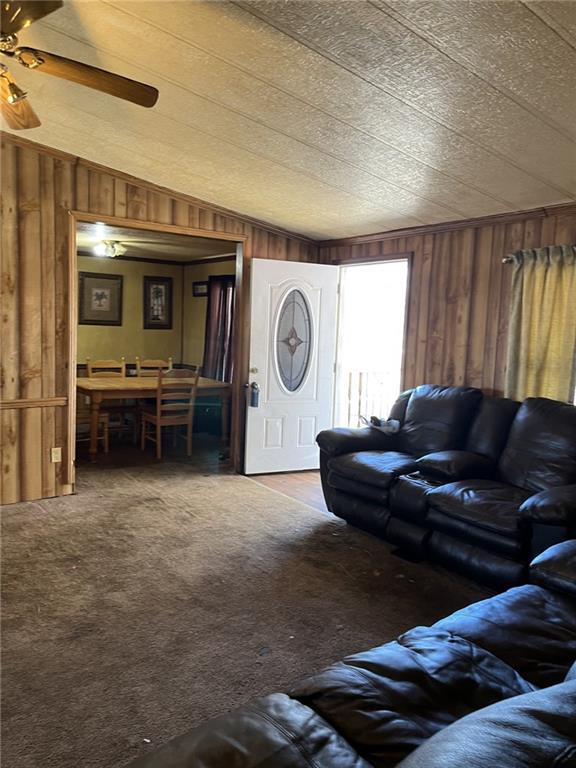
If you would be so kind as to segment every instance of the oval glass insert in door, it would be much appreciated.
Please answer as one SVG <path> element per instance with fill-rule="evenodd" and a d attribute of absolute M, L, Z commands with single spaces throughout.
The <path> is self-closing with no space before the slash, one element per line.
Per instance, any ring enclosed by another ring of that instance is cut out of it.
<path fill-rule="evenodd" d="M 292 289 L 286 295 L 279 311 L 276 333 L 276 353 L 275 358 L 278 377 L 285 389 L 289 392 L 295 392 L 302 384 L 306 376 L 311 359 L 312 331 L 311 313 L 303 293 L 297 289 Z"/>

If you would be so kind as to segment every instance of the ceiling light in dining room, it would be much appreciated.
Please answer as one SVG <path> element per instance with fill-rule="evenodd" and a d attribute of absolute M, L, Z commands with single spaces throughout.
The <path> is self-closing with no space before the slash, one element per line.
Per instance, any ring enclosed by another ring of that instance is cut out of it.
<path fill-rule="evenodd" d="M 118 241 L 104 240 L 94 245 L 93 251 L 96 256 L 111 258 L 124 255 L 127 249 L 123 244 Z"/>

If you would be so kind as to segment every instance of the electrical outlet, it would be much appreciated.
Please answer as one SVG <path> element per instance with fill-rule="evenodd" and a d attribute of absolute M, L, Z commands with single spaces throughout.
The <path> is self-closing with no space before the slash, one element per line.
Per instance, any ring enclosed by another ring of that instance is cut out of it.
<path fill-rule="evenodd" d="M 60 463 L 62 460 L 62 451 L 61 447 L 55 447 L 51 449 L 51 463 Z"/>

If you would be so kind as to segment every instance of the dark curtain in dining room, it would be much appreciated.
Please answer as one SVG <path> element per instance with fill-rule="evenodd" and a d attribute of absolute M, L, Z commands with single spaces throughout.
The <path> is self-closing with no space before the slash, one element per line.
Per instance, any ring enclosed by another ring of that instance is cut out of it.
<path fill-rule="evenodd" d="M 233 326 L 235 279 L 235 275 L 209 276 L 204 355 L 202 373 L 204 377 L 230 382 L 232 378 L 233 368 Z"/>

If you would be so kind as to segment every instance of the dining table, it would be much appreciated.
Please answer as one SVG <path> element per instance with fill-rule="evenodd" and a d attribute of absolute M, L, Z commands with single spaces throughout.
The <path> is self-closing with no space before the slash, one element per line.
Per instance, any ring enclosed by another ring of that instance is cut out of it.
<path fill-rule="evenodd" d="M 93 463 L 97 459 L 99 419 L 101 406 L 104 401 L 125 400 L 149 400 L 154 398 L 157 390 L 158 382 L 157 377 L 147 376 L 129 376 L 123 377 L 113 376 L 77 378 L 77 393 L 89 398 L 90 412 L 90 458 Z M 231 390 L 230 383 L 203 377 L 199 377 L 197 387 L 197 395 L 211 395 L 220 397 L 221 407 L 222 441 L 228 443 L 229 435 L 229 417 Z M 179 378 L 178 383 L 193 383 L 193 379 Z"/>

